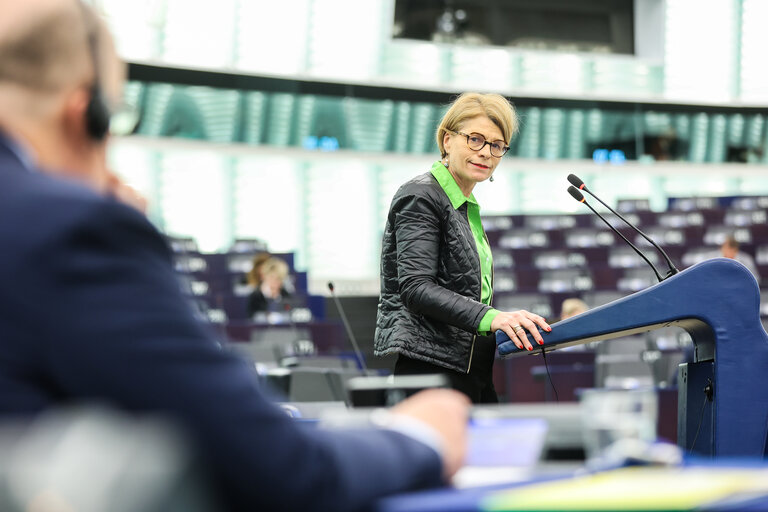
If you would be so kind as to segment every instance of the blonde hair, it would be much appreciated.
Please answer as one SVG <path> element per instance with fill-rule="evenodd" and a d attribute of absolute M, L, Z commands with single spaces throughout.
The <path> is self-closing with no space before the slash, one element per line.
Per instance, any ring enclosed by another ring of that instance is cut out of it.
<path fill-rule="evenodd" d="M 263 252 L 254 256 L 251 270 L 247 273 L 246 278 L 248 284 L 256 287 L 260 285 L 262 280 L 261 276 L 264 264 L 272 258 L 268 252 Z"/>
<path fill-rule="evenodd" d="M 284 260 L 274 257 L 270 257 L 261 266 L 261 277 L 271 276 L 277 277 L 281 280 L 284 280 L 288 274 L 288 265 Z"/>
<path fill-rule="evenodd" d="M 438 147 L 443 158 L 446 154 L 443 142 L 446 131 L 458 131 L 462 124 L 469 119 L 481 116 L 486 116 L 499 128 L 506 144 L 509 144 L 513 136 L 517 133 L 519 126 L 517 114 L 512 104 L 505 98 L 498 94 L 485 94 L 470 92 L 465 92 L 456 98 L 444 115 L 437 129 L 436 136 Z"/>

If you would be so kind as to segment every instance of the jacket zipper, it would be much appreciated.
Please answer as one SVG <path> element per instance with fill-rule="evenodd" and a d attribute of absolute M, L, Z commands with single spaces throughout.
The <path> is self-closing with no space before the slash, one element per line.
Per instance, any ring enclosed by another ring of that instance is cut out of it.
<path fill-rule="evenodd" d="M 466 216 L 469 227 L 472 234 L 472 240 L 476 247 L 476 251 L 480 270 L 480 278 L 479 282 L 480 288 L 480 294 L 479 292 L 480 302 L 482 299 L 482 263 L 478 248 L 471 227 L 471 222 L 469 216 L 468 205 L 466 211 Z M 469 374 L 471 369 L 471 366 L 477 334 L 475 333 L 473 336 L 470 353 L 470 356 L 466 373 Z M 483 234 L 487 242 L 487 238 L 483 229 Z"/>
<path fill-rule="evenodd" d="M 494 291 L 494 285 L 493 287 L 494 279 L 494 266 L 492 263 L 491 270 L 491 293 L 489 302 L 489 306 L 491 305 L 493 301 Z M 490 249 L 490 244 L 486 234 L 484 230 L 483 231 L 484 238 Z M 482 286 L 482 277 L 481 279 L 481 288 Z M 481 269 L 481 273 L 482 275 L 482 271 Z"/>
<path fill-rule="evenodd" d="M 466 373 L 468 374 L 470 371 L 473 354 L 474 350 L 475 342 L 477 336 L 478 335 L 474 334 L 471 346 L 470 356 L 468 366 Z"/>

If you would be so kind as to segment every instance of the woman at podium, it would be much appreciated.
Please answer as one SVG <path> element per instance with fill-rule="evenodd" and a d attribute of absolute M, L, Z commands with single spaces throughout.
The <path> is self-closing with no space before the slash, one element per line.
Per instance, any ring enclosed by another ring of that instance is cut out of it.
<path fill-rule="evenodd" d="M 493 181 L 493 174 L 518 128 L 517 116 L 511 104 L 502 96 L 495 94 L 464 93 L 453 102 L 438 126 L 436 136 L 441 157 L 430 170 L 402 185 L 392 200 L 383 237 L 381 264 L 381 291 L 374 344 L 376 355 L 397 354 L 394 374 L 445 374 L 454 388 L 465 393 L 476 403 L 498 402 L 492 379 L 492 370 L 496 347 L 492 332 L 502 329 L 519 348 L 533 349 L 525 333 L 530 331 L 537 343 L 543 343 L 537 327 L 551 330 L 543 317 L 524 310 L 506 312 L 491 308 L 493 292 L 493 264 L 490 246 L 481 222 L 479 205 L 472 192 L 476 184 L 488 180 Z"/>

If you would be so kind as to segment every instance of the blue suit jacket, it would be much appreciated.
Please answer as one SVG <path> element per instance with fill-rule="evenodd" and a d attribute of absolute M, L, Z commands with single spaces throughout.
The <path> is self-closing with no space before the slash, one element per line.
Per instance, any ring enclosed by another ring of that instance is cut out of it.
<path fill-rule="evenodd" d="M 140 213 L 78 185 L 57 179 L 24 166 L 12 144 L 0 134 L 0 416 L 29 415 L 64 403 L 101 401 L 128 411 L 169 414 L 190 433 L 231 510 L 355 510 L 372 502 L 377 496 L 441 483 L 441 460 L 428 446 L 393 431 L 371 429 L 336 432 L 307 428 L 295 423 L 262 395 L 251 366 L 222 349 L 197 321 L 180 291 L 165 240 Z"/>

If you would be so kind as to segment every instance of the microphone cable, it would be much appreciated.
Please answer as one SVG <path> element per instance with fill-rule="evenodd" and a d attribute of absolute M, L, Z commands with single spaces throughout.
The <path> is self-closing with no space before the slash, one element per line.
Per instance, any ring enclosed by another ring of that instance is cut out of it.
<path fill-rule="evenodd" d="M 540 347 L 541 351 L 542 357 L 544 361 L 547 374 L 550 385 L 551 386 L 555 396 L 556 402 L 559 402 L 559 397 L 556 389 L 549 369 L 548 364 L 546 357 L 546 352 L 543 345 Z"/>
<path fill-rule="evenodd" d="M 696 431 L 694 438 L 692 442 L 689 450 L 689 454 L 692 454 L 698 438 L 703 421 L 705 411 L 707 403 L 713 400 L 713 387 L 711 379 L 707 379 L 708 381 L 707 385 L 703 388 L 704 395 L 705 395 L 700 414 Z"/>

